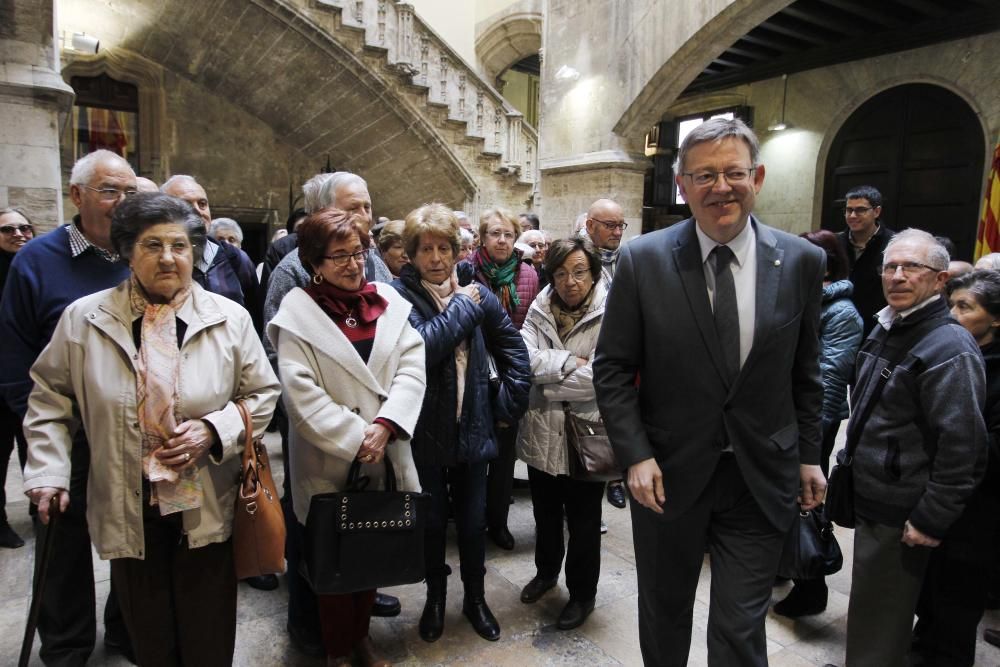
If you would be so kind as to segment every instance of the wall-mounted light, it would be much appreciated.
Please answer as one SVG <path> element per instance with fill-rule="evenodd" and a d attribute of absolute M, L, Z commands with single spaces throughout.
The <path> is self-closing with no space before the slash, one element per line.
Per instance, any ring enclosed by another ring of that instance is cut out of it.
<path fill-rule="evenodd" d="M 77 32 L 73 34 L 71 43 L 73 50 L 83 53 L 91 55 L 97 54 L 99 47 L 99 39 L 93 36 L 88 35 L 84 33 Z"/>
<path fill-rule="evenodd" d="M 574 80 L 579 79 L 580 73 L 574 68 L 563 64 L 556 72 L 555 77 L 558 80 Z"/>
<path fill-rule="evenodd" d="M 785 114 L 787 95 L 787 85 L 788 77 L 787 73 L 782 75 L 783 83 L 783 88 L 781 112 L 780 120 L 778 122 L 771 125 L 766 128 L 770 131 L 781 131 L 786 130 L 789 126 L 785 121 Z"/>

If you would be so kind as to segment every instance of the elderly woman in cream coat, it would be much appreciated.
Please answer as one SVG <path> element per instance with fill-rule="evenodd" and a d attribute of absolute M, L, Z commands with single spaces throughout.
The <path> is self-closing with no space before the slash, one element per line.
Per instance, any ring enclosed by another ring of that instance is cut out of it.
<path fill-rule="evenodd" d="M 299 256 L 312 277 L 309 286 L 289 291 L 267 329 L 277 353 L 284 403 L 289 419 L 289 452 L 294 512 L 303 531 L 313 495 L 344 490 L 352 462 L 362 463 L 362 473 L 370 478 L 370 488 L 385 488 L 384 456 L 392 461 L 399 490 L 421 490 L 409 443 L 423 400 L 426 382 L 423 338 L 409 325 L 410 304 L 387 284 L 366 282 L 364 272 L 368 244 L 363 227 L 341 210 L 329 208 L 310 214 L 298 229 Z M 385 665 L 368 636 L 368 623 L 375 596 L 375 590 L 346 594 L 317 596 L 322 637 L 329 665 L 348 665 L 355 651 L 365 665 Z"/>
<path fill-rule="evenodd" d="M 101 558 L 111 560 L 111 576 L 139 665 L 231 664 L 235 644 L 237 588 L 231 535 L 241 459 L 243 422 L 236 403 L 244 400 L 259 434 L 271 419 L 280 387 L 244 307 L 204 290 L 191 279 L 195 250 L 205 243 L 204 223 L 189 203 L 160 193 L 132 195 L 117 207 L 111 226 L 111 242 L 132 269 L 130 278 L 116 287 L 81 298 L 65 309 L 49 343 L 30 371 L 34 382 L 24 426 L 29 446 L 23 484 L 46 524 L 52 497 L 67 509 L 74 432 L 82 426 L 90 443 L 86 514 L 92 541 Z"/>
<path fill-rule="evenodd" d="M 607 291 L 601 276 L 601 262 L 588 240 L 574 238 L 555 241 L 548 251 L 544 265 L 553 282 L 532 303 L 521 331 L 529 353 L 532 377 L 528 411 L 521 421 L 517 446 L 518 457 L 527 463 L 536 529 L 535 561 L 537 575 L 522 589 L 521 602 L 532 603 L 556 585 L 565 553 L 566 559 L 566 581 L 570 597 L 556 622 L 559 629 L 567 630 L 580 626 L 593 609 L 600 569 L 600 532 L 603 483 L 573 479 L 569 475 L 564 405 L 581 418 L 596 422 L 600 419 L 593 383 L 592 362 L 603 317 Z M 569 529 L 568 553 L 563 546 L 563 514 Z"/>

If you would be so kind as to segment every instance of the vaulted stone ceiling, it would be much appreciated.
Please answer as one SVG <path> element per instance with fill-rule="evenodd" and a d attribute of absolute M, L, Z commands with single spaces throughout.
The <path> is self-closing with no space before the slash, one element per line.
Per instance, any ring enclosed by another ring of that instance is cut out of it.
<path fill-rule="evenodd" d="M 273 128 L 277 135 L 320 166 L 329 157 L 334 166 L 361 173 L 368 181 L 376 209 L 401 213 L 428 200 L 442 201 L 458 208 L 475 192 L 475 183 L 453 147 L 464 140 L 464 131 L 445 137 L 422 117 L 403 93 L 401 79 L 382 76 L 370 62 L 385 55 L 364 48 L 355 28 L 341 27 L 332 12 L 324 29 L 283 0 L 131 0 L 127 4 L 95 0 L 67 0 L 59 5 L 68 5 L 76 22 L 97 26 L 88 32 L 102 36 L 102 49 L 121 48 L 149 60 L 197 84 L 254 115 Z M 330 37 L 338 26 L 347 36 Z M 356 49 L 342 42 L 354 38 Z"/>

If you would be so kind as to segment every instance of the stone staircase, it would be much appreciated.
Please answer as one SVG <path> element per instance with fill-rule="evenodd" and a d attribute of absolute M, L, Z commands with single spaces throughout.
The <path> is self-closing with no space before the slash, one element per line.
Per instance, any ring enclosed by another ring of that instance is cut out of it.
<path fill-rule="evenodd" d="M 397 91 L 436 130 L 475 178 L 479 189 L 477 201 L 467 201 L 466 210 L 474 216 L 482 208 L 499 204 L 517 209 L 530 204 L 536 195 L 538 179 L 538 138 L 536 130 L 523 121 L 523 115 L 515 109 L 416 14 L 413 5 L 399 0 L 285 0 L 307 18 L 327 32 L 373 71 L 402 83 Z"/>

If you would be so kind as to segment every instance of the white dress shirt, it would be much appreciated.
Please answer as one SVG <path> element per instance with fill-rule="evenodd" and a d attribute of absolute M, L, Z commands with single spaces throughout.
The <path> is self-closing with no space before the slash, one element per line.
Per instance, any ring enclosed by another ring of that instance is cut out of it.
<path fill-rule="evenodd" d="M 746 227 L 732 240 L 726 244 L 734 254 L 734 260 L 729 263 L 734 279 L 735 292 L 738 308 L 740 335 L 740 368 L 745 362 L 753 343 L 756 308 L 756 233 L 749 219 Z M 696 232 L 700 247 L 709 300 L 714 310 L 715 273 L 708 256 L 716 246 L 721 245 L 706 235 L 696 223 Z"/>

